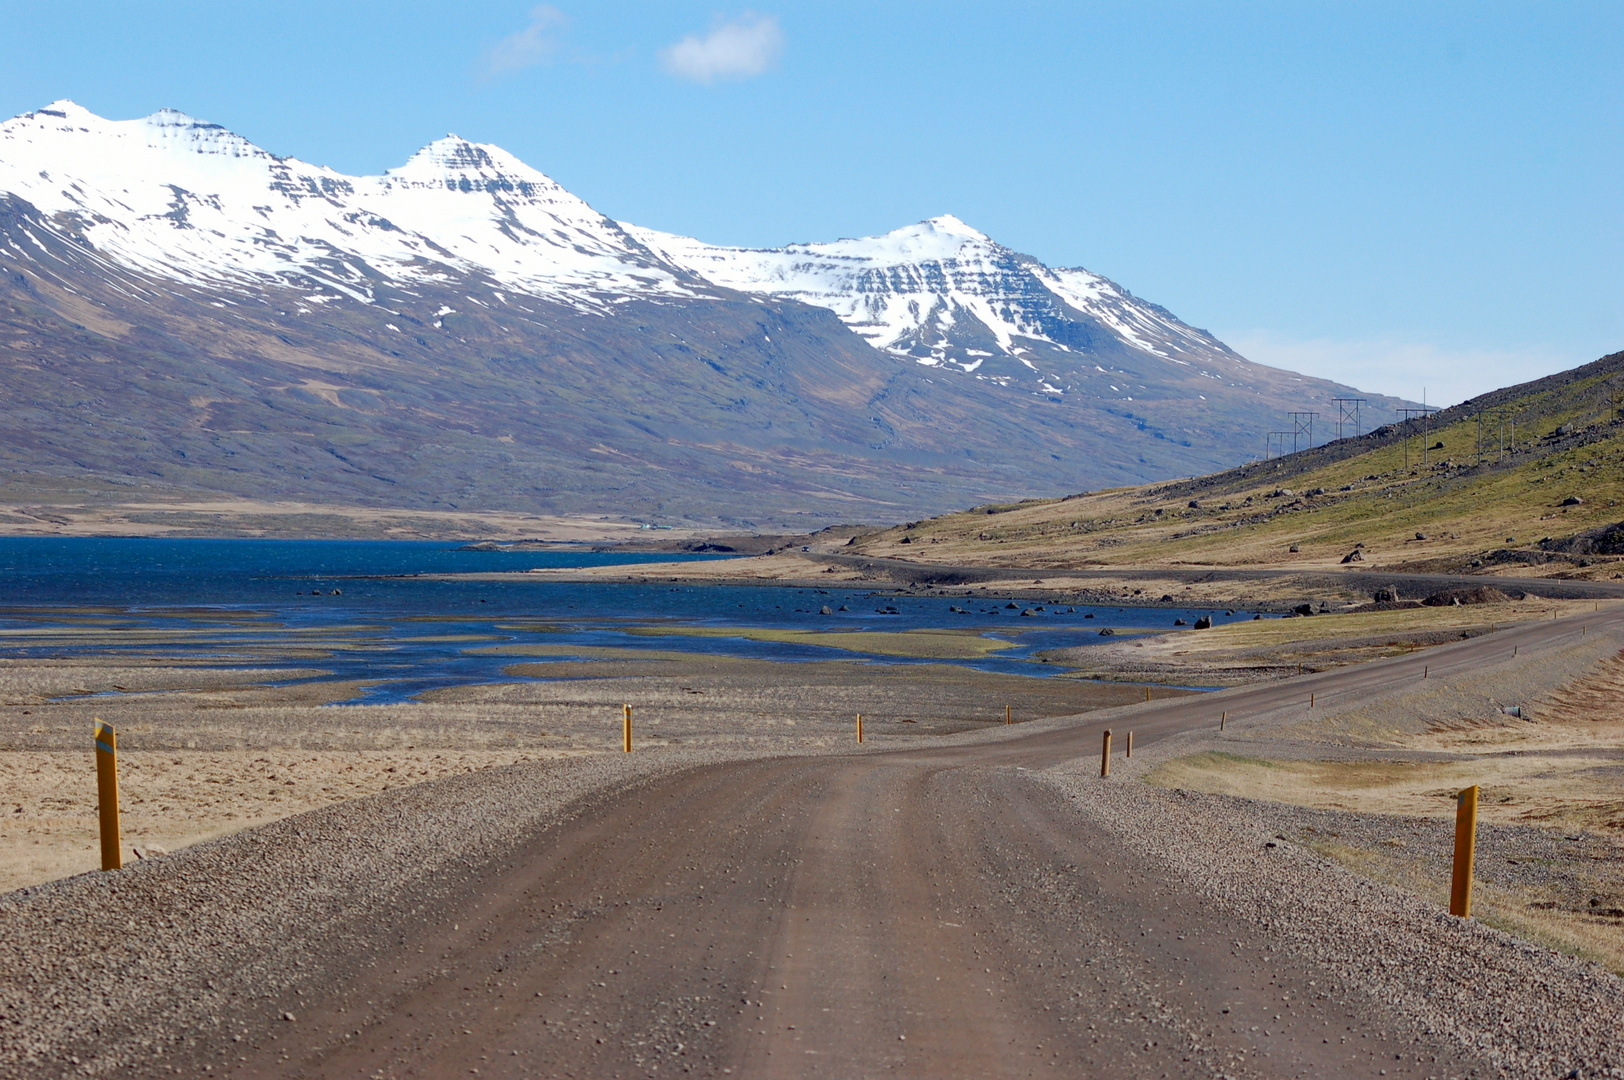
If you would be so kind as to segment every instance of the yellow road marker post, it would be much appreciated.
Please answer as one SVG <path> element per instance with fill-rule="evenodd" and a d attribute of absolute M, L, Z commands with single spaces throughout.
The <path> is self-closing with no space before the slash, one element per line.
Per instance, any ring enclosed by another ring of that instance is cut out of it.
<path fill-rule="evenodd" d="M 627 702 L 623 707 L 623 752 L 632 752 L 632 708 Z"/>
<path fill-rule="evenodd" d="M 94 739 L 96 759 L 102 866 L 103 871 L 120 869 L 122 865 L 118 787 L 116 731 L 113 727 L 97 719 Z"/>
<path fill-rule="evenodd" d="M 1311 691 L 1310 708 L 1312 708 L 1315 706 L 1315 702 L 1316 694 Z"/>
<path fill-rule="evenodd" d="M 1471 896 L 1475 849 L 1475 836 L 1479 787 L 1474 785 L 1459 792 L 1457 796 L 1457 815 L 1450 911 L 1452 915 L 1469 918 L 1471 914 Z"/>
<path fill-rule="evenodd" d="M 1110 729 L 1105 729 L 1103 733 L 1102 759 L 1101 762 L 1101 777 L 1109 777 L 1111 744 L 1112 734 Z"/>
<path fill-rule="evenodd" d="M 1146 687 L 1144 693 L 1145 691 L 1145 701 L 1148 702 L 1151 700 L 1151 692 L 1149 687 Z"/>
<path fill-rule="evenodd" d="M 1128 759 L 1132 757 L 1133 747 L 1133 733 L 1130 729 L 1126 737 L 1125 755 Z"/>
<path fill-rule="evenodd" d="M 1221 712 L 1220 727 L 1220 731 L 1224 730 L 1227 717 L 1227 711 Z"/>
<path fill-rule="evenodd" d="M 1012 725 L 1012 714 L 1010 705 L 1006 704 L 1005 711 L 1005 725 Z"/>
<path fill-rule="evenodd" d="M 1424 665 L 1424 669 L 1423 678 L 1425 679 L 1429 677 L 1430 665 Z"/>
<path fill-rule="evenodd" d="M 861 714 L 856 714 L 856 741 L 861 744 L 864 740 L 863 725 L 863 719 Z"/>

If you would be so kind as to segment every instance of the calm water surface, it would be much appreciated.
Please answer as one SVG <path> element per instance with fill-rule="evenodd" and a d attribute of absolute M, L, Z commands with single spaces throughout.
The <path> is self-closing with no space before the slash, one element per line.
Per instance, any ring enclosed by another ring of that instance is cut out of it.
<path fill-rule="evenodd" d="M 127 652 L 139 658 L 184 657 L 230 665 L 302 668 L 374 683 L 358 702 L 399 701 L 432 688 L 509 679 L 501 669 L 521 658 L 469 652 L 492 646 L 542 646 L 567 651 L 526 660 L 571 659 L 567 648 L 599 647 L 712 653 L 788 662 L 854 657 L 853 653 L 799 644 L 751 641 L 742 637 L 647 634 L 651 630 L 693 627 L 895 631 L 932 628 L 974 628 L 1018 645 L 984 659 L 954 661 L 977 669 L 1043 677 L 1066 669 L 1030 659 L 1037 650 L 1101 642 L 1100 628 L 1170 628 L 1174 619 L 1211 615 L 1218 623 L 1250 619 L 1252 612 L 1076 606 L 1010 598 L 911 597 L 851 588 L 811 589 L 759 586 L 441 580 L 416 576 L 716 558 L 633 553 L 469 551 L 456 542 L 0 538 L 0 657 L 38 657 Z M 923 662 L 856 653 L 877 663 Z"/>

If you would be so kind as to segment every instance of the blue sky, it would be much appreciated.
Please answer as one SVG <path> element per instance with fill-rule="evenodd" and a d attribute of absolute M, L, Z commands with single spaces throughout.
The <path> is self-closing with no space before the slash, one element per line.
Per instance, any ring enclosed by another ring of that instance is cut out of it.
<path fill-rule="evenodd" d="M 614 217 L 719 242 L 762 245 L 870 234 L 947 212 L 1052 265 L 1084 265 L 1212 331 L 1252 358 L 1440 404 L 1624 349 L 1624 5 L 1616 3 L 1060 3 L 760 2 L 751 9 L 674 1 L 522 3 L 21 3 L 1 10 L 0 112 L 10 116 L 64 96 L 115 119 L 170 106 L 225 125 L 272 151 L 354 172 L 381 172 L 446 131 L 504 146 Z"/>

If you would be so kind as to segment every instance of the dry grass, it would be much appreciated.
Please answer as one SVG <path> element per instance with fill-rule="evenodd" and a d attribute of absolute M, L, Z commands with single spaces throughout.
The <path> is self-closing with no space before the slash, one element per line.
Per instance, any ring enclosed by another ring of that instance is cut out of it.
<path fill-rule="evenodd" d="M 1078 676 L 1228 686 L 1303 672 L 1324 671 L 1505 629 L 1520 623 L 1593 610 L 1595 602 L 1530 600 L 1521 602 L 1342 613 L 1295 619 L 1274 619 L 1223 624 L 1210 629 L 1163 632 L 1150 637 L 1050 651 L 1043 656 L 1076 668 Z"/>
<path fill-rule="evenodd" d="M 1236 742 L 1251 748 L 1239 753 L 1211 750 L 1167 760 L 1147 773 L 1149 783 L 1363 816 L 1454 820 L 1456 792 L 1475 783 L 1480 788 L 1479 819 L 1486 825 L 1536 827 L 1562 835 L 1590 834 L 1601 839 L 1551 864 L 1565 885 L 1541 871 L 1480 877 L 1474 891 L 1474 915 L 1513 933 L 1591 959 L 1624 974 L 1624 925 L 1608 913 L 1620 904 L 1619 853 L 1624 847 L 1624 651 L 1575 666 L 1580 654 L 1571 651 L 1529 662 L 1547 671 L 1572 670 L 1576 677 L 1558 679 L 1528 702 L 1528 720 L 1452 707 L 1462 688 L 1442 683 L 1383 707 L 1407 715 L 1408 724 L 1372 713 L 1359 720 L 1369 741 L 1384 748 L 1380 756 L 1348 749 L 1346 717 L 1299 721 Z M 1416 851 L 1397 841 L 1355 842 L 1350 828 L 1339 840 L 1320 835 L 1305 842 L 1362 874 L 1408 889 L 1443 907 L 1448 904 L 1448 855 Z M 1465 680 L 1470 690 L 1494 689 L 1510 676 L 1486 671 Z M 1579 886 L 1593 893 L 1594 910 L 1572 892 Z"/>
<path fill-rule="evenodd" d="M 336 751 L 272 750 L 220 752 L 123 750 L 120 754 L 120 800 L 125 857 L 137 846 L 155 845 L 171 850 L 343 800 L 475 769 L 558 756 L 569 751 L 534 749 L 494 751 L 401 749 L 388 751 Z M 89 751 L 0 751 L 0 892 L 100 867 L 94 763 Z"/>

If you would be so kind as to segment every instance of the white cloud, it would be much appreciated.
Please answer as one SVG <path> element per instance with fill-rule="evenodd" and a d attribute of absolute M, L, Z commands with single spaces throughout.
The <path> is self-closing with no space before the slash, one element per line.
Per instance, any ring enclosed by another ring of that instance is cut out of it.
<path fill-rule="evenodd" d="M 720 78 L 750 78 L 763 74 L 778 57 L 783 48 L 783 33 L 776 18 L 747 12 L 735 20 L 715 24 L 706 36 L 690 35 L 661 51 L 662 66 L 669 74 L 703 83 L 710 83 Z"/>
<path fill-rule="evenodd" d="M 528 26 L 503 39 L 486 53 L 483 64 L 484 74 L 488 77 L 552 61 L 559 50 L 558 33 L 568 25 L 568 17 L 551 5 L 544 4 L 532 9 Z"/>
<path fill-rule="evenodd" d="M 1367 391 L 1420 401 L 1424 392 L 1428 404 L 1446 407 L 1501 387 L 1521 383 L 1582 364 L 1595 357 L 1571 357 L 1550 349 L 1498 350 L 1444 348 L 1430 344 L 1381 339 L 1371 340 L 1293 339 L 1266 330 L 1221 335 L 1222 339 L 1243 356 L 1262 364 L 1336 381 Z"/>

